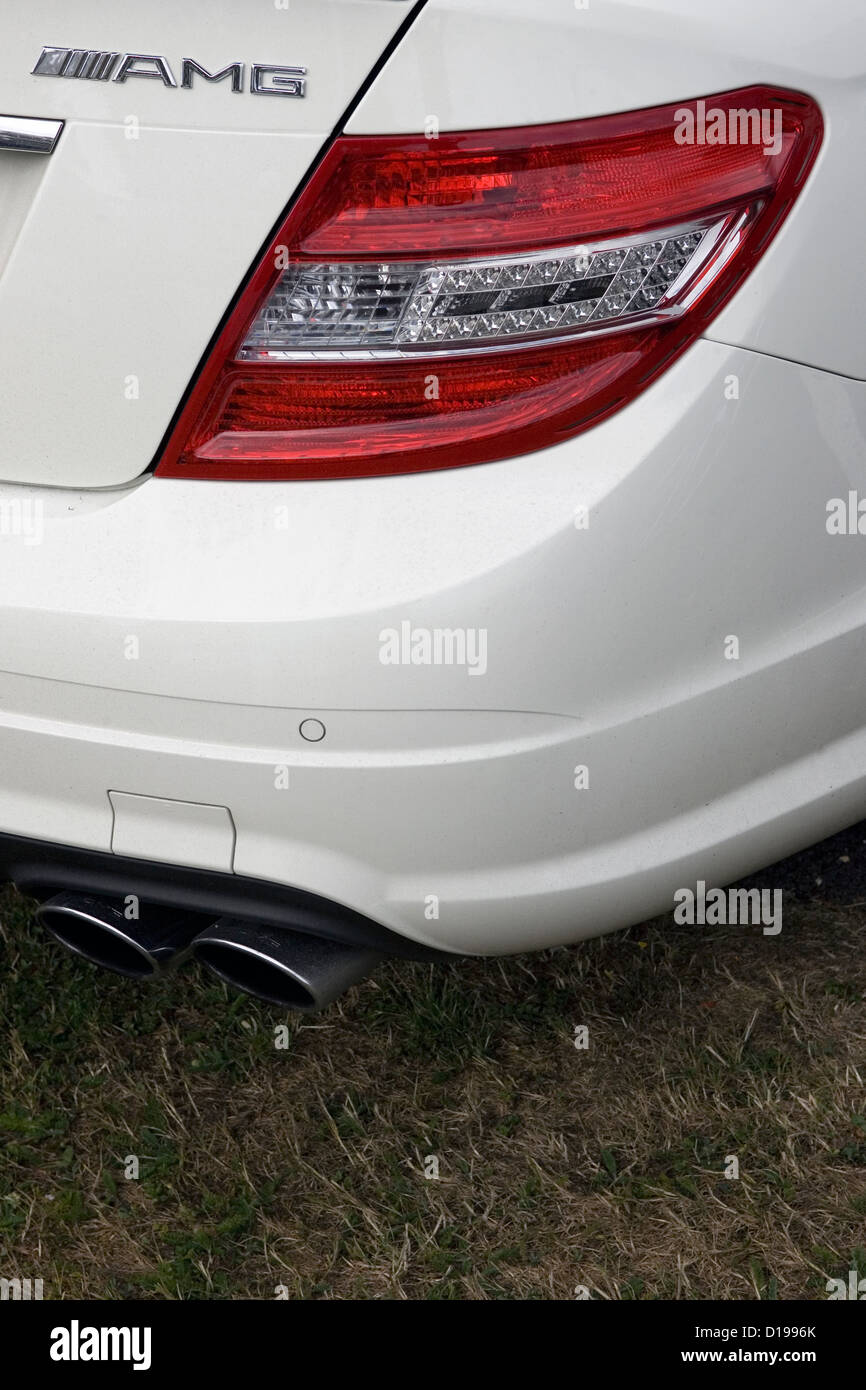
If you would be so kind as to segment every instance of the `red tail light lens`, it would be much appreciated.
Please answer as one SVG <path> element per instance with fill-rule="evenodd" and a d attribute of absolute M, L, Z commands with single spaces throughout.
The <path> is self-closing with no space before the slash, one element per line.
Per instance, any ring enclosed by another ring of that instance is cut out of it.
<path fill-rule="evenodd" d="M 790 210 L 819 148 L 823 128 L 819 109 L 803 94 L 751 87 L 698 102 L 567 124 L 425 137 L 341 137 L 334 142 L 254 271 L 180 415 L 157 474 L 192 478 L 311 479 L 408 472 L 484 462 L 550 446 L 603 418 L 643 390 L 702 330 L 747 275 Z"/>

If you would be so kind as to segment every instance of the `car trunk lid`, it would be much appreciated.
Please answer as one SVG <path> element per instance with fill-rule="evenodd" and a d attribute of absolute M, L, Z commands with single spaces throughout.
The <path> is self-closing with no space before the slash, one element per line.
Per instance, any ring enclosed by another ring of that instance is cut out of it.
<path fill-rule="evenodd" d="M 151 464 L 202 355 L 271 229 L 329 137 L 413 10 L 410 0 L 291 0 L 291 4 L 193 3 L 158 13 L 129 0 L 103 8 L 30 0 L 23 17 L 5 22 L 0 62 L 0 114 L 65 123 L 51 154 L 0 148 L 0 479 L 77 488 L 119 486 L 137 477 Z"/>

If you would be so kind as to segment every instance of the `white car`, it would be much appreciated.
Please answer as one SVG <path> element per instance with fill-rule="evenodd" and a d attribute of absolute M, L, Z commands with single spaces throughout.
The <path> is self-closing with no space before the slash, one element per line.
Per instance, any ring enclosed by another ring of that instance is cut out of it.
<path fill-rule="evenodd" d="M 726 884 L 861 818 L 866 804 L 866 282 L 861 263 L 865 206 L 866 10 L 860 0 L 450 0 L 295 0 L 197 5 L 0 0 L 0 875 L 43 900 L 42 919 L 67 945 L 123 974 L 145 977 L 192 951 L 231 983 L 286 1006 L 320 1008 L 386 955 L 499 954 L 569 943 L 666 911 L 690 884 Z"/>

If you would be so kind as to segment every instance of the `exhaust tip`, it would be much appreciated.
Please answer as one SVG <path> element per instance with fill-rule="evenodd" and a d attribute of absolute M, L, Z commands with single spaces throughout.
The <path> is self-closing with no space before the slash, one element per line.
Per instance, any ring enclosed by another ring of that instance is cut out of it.
<path fill-rule="evenodd" d="M 93 904 L 80 899 L 74 905 L 56 899 L 37 909 L 36 917 L 59 943 L 91 962 L 127 978 L 140 979 L 148 978 L 158 973 L 161 967 L 158 961 L 112 918 L 123 920 L 122 913 L 95 899 Z"/>
<path fill-rule="evenodd" d="M 219 941 L 204 941 L 196 945 L 197 958 L 229 985 L 277 1006 L 307 1012 L 315 1012 L 319 1005 L 311 990 L 284 964 L 241 942 Z"/>
<path fill-rule="evenodd" d="M 72 892 L 64 892 L 43 903 L 37 910 L 36 917 L 58 942 L 90 962 L 124 977 L 139 980 L 148 979 L 161 975 L 184 959 L 194 936 L 201 931 L 202 919 L 200 915 L 143 902 L 139 904 L 140 916 L 129 920 L 115 900 Z"/>
<path fill-rule="evenodd" d="M 381 956 L 368 950 L 286 928 L 277 928 L 225 917 L 200 934 L 193 943 L 196 957 L 229 985 L 279 1007 L 311 1013 L 324 1009 L 353 985 L 364 979 L 379 962 Z"/>

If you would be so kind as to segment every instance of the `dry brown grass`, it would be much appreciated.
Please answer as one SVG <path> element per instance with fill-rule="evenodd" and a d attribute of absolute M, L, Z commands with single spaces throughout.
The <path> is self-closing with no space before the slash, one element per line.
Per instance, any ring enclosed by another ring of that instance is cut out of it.
<path fill-rule="evenodd" d="M 866 1269 L 866 974 L 862 908 L 788 907 L 781 937 L 765 939 L 757 928 L 687 929 L 663 920 L 602 941 L 537 957 L 439 967 L 392 964 L 319 1020 L 292 1020 L 289 1050 L 274 1048 L 276 1015 L 192 968 L 147 990 L 95 971 L 43 940 L 11 888 L 1 893 L 0 1023 L 4 1057 L 0 1105 L 0 1273 L 44 1278 L 46 1297 L 273 1298 L 278 1285 L 300 1298 L 572 1298 L 581 1284 L 596 1298 L 824 1298 L 826 1278 Z M 126 1181 L 122 1163 L 132 1153 L 141 1159 L 140 1180 Z M 589 1050 L 574 1048 L 574 1027 L 589 1025 Z M 728 1154 L 740 1158 L 739 1181 L 722 1176 Z M 439 1180 L 423 1175 L 427 1155 L 438 1157 Z"/>

